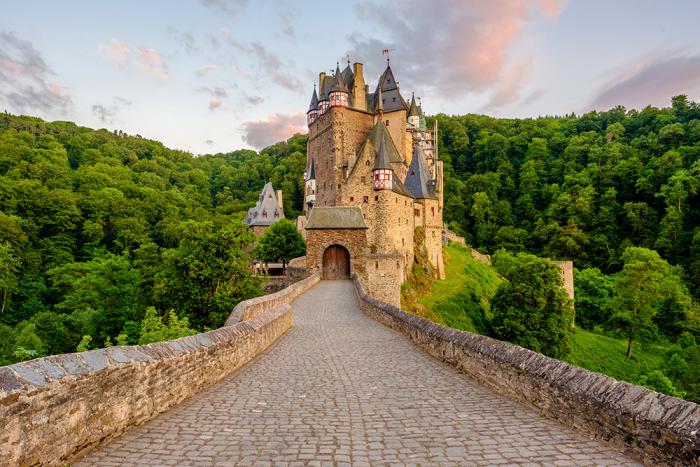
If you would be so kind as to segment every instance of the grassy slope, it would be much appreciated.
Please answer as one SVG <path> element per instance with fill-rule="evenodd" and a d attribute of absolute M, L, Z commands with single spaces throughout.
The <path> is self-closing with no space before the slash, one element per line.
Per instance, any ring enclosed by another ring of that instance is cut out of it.
<path fill-rule="evenodd" d="M 485 332 L 478 319 L 479 312 L 478 307 L 487 317 L 489 313 L 489 300 L 503 280 L 493 268 L 478 262 L 471 257 L 467 249 L 458 245 L 451 244 L 443 249 L 446 262 L 446 279 L 434 282 L 432 293 L 419 298 L 419 301 L 425 308 L 427 318 L 453 328 L 474 332 Z M 608 375 L 620 380 L 635 382 L 640 375 L 662 367 L 665 348 L 661 346 L 636 342 L 632 359 L 625 358 L 626 340 L 605 336 L 577 328 L 571 353 L 565 360 L 577 366 Z"/>
<path fill-rule="evenodd" d="M 479 314 L 489 314 L 489 298 L 493 296 L 498 286 L 503 280 L 492 268 L 479 262 L 472 258 L 468 250 L 460 245 L 451 244 L 443 249 L 446 266 L 446 279 L 435 281 L 433 285 L 432 293 L 419 298 L 419 302 L 425 307 L 426 317 L 447 326 L 473 332 L 484 331 L 480 329 Z"/>

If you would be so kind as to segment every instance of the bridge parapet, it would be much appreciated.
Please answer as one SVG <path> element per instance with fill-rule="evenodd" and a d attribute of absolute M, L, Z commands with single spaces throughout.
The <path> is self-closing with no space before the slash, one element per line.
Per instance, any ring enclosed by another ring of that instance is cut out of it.
<path fill-rule="evenodd" d="M 539 410 L 543 415 L 604 440 L 649 464 L 697 465 L 700 455 L 700 405 L 662 394 L 577 367 L 509 343 L 483 336 L 444 327 L 372 297 L 366 293 L 355 274 L 353 278 L 360 308 L 369 316 L 385 325 L 406 335 L 416 344 L 435 357 L 452 365 L 500 393 Z"/>
<path fill-rule="evenodd" d="M 259 355 L 292 326 L 291 301 L 319 281 L 318 276 L 312 276 L 277 293 L 242 302 L 233 311 L 244 310 L 243 316 L 219 329 L 175 340 L 145 345 L 114 347 L 79 353 L 51 356 L 0 368 L 0 419 L 4 428 L 0 431 L 0 465 L 64 465 L 85 452 L 170 408 L 214 383 Z"/>

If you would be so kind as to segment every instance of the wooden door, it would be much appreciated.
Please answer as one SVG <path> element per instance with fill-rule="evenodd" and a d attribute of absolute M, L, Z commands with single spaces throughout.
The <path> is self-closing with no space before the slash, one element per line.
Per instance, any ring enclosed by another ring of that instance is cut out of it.
<path fill-rule="evenodd" d="M 350 259 L 348 250 L 342 246 L 336 245 L 330 245 L 325 251 L 323 257 L 323 271 L 322 278 L 326 280 L 336 280 L 349 279 L 350 275 Z"/>

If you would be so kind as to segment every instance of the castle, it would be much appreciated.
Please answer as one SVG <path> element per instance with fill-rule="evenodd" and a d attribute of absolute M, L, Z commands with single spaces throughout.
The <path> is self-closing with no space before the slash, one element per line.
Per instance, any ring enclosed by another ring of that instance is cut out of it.
<path fill-rule="evenodd" d="M 422 108 L 413 95 L 409 102 L 401 94 L 388 59 L 387 64 L 373 93 L 365 83 L 362 63 L 349 64 L 342 72 L 338 65 L 333 75 L 319 74 L 318 90 L 314 87 L 307 118 L 309 133 L 305 190 L 304 225 L 307 243 L 307 268 L 327 279 L 345 278 L 355 271 L 368 292 L 377 298 L 396 305 L 400 305 L 400 288 L 414 262 L 414 248 L 423 251 L 436 270 L 439 277 L 444 277 L 442 249 L 443 207 L 443 165 L 438 159 L 436 143 L 437 127 L 428 130 Z"/>
<path fill-rule="evenodd" d="M 254 234 L 258 236 L 265 232 L 270 225 L 285 217 L 283 206 L 283 199 L 282 190 L 275 191 L 271 182 L 267 182 L 264 186 L 258 199 L 255 206 L 249 209 L 245 218 L 245 222 L 251 229 Z"/>

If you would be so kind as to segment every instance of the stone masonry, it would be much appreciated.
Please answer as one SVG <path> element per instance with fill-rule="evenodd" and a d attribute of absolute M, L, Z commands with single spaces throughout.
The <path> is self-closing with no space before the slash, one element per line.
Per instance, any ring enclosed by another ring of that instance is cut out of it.
<path fill-rule="evenodd" d="M 360 311 L 350 281 L 323 281 L 292 303 L 295 326 L 262 356 L 196 396 L 78 461 L 73 467 L 166 465 L 189 466 L 227 466 L 270 465 L 288 466 L 451 465 L 456 466 L 509 464 L 546 465 L 638 465 L 603 442 L 542 417 L 534 410 L 498 394 L 417 348 L 408 338 L 372 320 Z"/>

